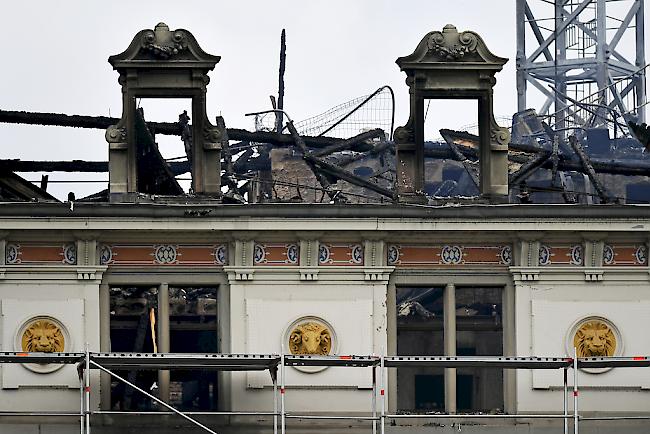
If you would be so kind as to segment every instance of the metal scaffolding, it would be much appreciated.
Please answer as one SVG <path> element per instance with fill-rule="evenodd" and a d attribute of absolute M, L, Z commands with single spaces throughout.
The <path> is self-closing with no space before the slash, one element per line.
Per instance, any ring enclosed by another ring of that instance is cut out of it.
<path fill-rule="evenodd" d="M 451 419 L 455 420 L 494 419 L 564 419 L 564 434 L 569 434 L 569 421 L 573 420 L 574 434 L 579 434 L 579 420 L 597 420 L 650 419 L 650 416 L 619 416 L 581 417 L 578 410 L 578 373 L 579 369 L 650 367 L 650 356 L 570 358 L 552 357 L 516 357 L 494 356 L 486 357 L 414 356 L 326 356 L 259 354 L 122 353 L 121 353 L 98 353 L 86 351 L 85 353 L 46 353 L 0 352 L 0 363 L 77 364 L 80 384 L 80 412 L 54 412 L 0 411 L 0 416 L 56 416 L 79 417 L 80 434 L 91 434 L 91 416 L 105 414 L 118 414 L 153 415 L 176 414 L 208 433 L 217 434 L 214 430 L 197 420 L 197 415 L 273 416 L 273 434 L 286 434 L 287 419 L 317 419 L 370 421 L 373 434 L 385 434 L 386 420 L 407 419 Z M 424 413 L 405 414 L 388 412 L 386 399 L 387 369 L 413 366 L 449 368 L 472 367 L 510 369 L 532 369 L 563 370 L 563 408 L 561 413 L 545 414 L 458 414 Z M 190 412 L 178 410 L 113 371 L 129 369 L 149 370 L 202 369 L 228 371 L 269 371 L 273 386 L 273 412 L 247 411 Z M 336 413 L 321 415 L 295 413 L 288 411 L 285 404 L 286 386 L 286 366 L 336 367 L 359 367 L 372 369 L 372 386 L 370 410 L 368 414 L 342 415 Z M 100 370 L 121 381 L 163 406 L 169 411 L 102 411 L 91 408 L 90 371 L 94 369 Z M 573 412 L 569 413 L 568 404 L 569 396 L 568 375 L 569 368 L 573 371 Z"/>
<path fill-rule="evenodd" d="M 558 131 L 575 128 L 598 127 L 614 128 L 616 122 L 624 124 L 630 120 L 640 123 L 645 121 L 646 89 L 646 66 L 644 42 L 644 0 L 517 0 L 516 5 L 518 111 L 523 111 L 532 105 L 527 98 L 533 89 L 542 94 L 544 103 L 536 109 L 541 116 L 548 116 L 549 122 Z"/>

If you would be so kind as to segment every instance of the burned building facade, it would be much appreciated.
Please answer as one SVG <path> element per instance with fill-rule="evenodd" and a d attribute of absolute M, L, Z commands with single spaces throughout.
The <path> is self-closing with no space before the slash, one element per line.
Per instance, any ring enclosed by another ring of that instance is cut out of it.
<path fill-rule="evenodd" d="M 117 125 L 108 125 L 110 189 L 83 201 L 51 202 L 41 189 L 21 190 L 0 205 L 0 259 L 1 347 L 0 432 L 74 430 L 86 420 L 99 432 L 116 432 L 128 425 L 171 432 L 175 423 L 154 413 L 165 409 L 136 390 L 133 385 L 186 412 L 213 412 L 205 420 L 225 431 L 272 430 L 281 415 L 282 428 L 311 432 L 324 427 L 308 418 L 351 417 L 351 421 L 329 427 L 398 432 L 422 429 L 428 418 L 405 422 L 399 415 L 456 415 L 455 424 L 479 423 L 485 431 L 517 432 L 523 423 L 533 432 L 562 428 L 567 370 L 534 368 L 569 367 L 574 358 L 615 358 L 622 366 L 585 365 L 578 373 L 581 415 L 647 417 L 650 406 L 650 381 L 646 371 L 650 346 L 644 327 L 650 320 L 649 207 L 632 205 L 530 204 L 508 203 L 508 132 L 494 123 L 491 99 L 494 74 L 506 60 L 492 55 L 478 35 L 449 27 L 427 34 L 412 55 L 397 61 L 410 77 L 412 120 L 396 133 L 397 189 L 364 178 L 325 159 L 323 149 L 360 144 L 298 135 L 290 120 L 289 134 L 257 134 L 226 128 L 222 118 L 211 124 L 205 114 L 206 73 L 220 59 L 203 52 L 190 32 L 161 25 L 137 34 L 127 51 L 109 59 L 119 73 L 124 97 L 124 115 Z M 481 157 L 477 186 L 483 197 L 450 206 L 425 205 L 423 170 L 426 147 L 421 132 L 422 98 L 443 97 L 479 97 L 480 129 L 478 149 L 450 143 L 453 156 L 474 149 Z M 294 144 L 329 203 L 239 203 L 221 190 L 234 180 L 229 140 L 248 135 L 252 140 Z M 187 164 L 182 168 L 164 162 L 157 151 L 154 134 L 134 105 L 135 96 L 158 97 L 193 96 Z M 277 403 L 277 364 L 267 371 L 246 370 L 243 361 L 266 355 L 349 360 L 382 361 L 379 379 L 363 366 L 282 365 L 282 407 Z M 105 371 L 91 370 L 80 396 L 77 366 L 31 358 L 31 354 L 106 353 L 104 360 L 138 357 L 114 369 L 129 385 Z M 135 369 L 168 353 L 232 357 L 223 370 L 208 370 L 198 362 L 185 369 Z M 334 183 L 344 181 L 387 198 L 383 204 L 344 203 Z M 636 421 L 582 421 L 582 431 L 644 432 L 645 425 Z M 190 167 L 193 194 L 182 194 L 174 176 Z M 464 418 L 459 414 L 509 416 L 501 421 Z M 417 365 L 416 358 L 439 357 L 439 364 Z M 17 200 L 38 194 L 38 203 Z M 384 370 L 384 355 L 396 364 Z M 360 145 L 374 148 L 378 144 L 363 140 Z M 506 370 L 508 361 L 521 364 Z M 227 420 L 219 412 L 234 412 Z M 24 363 L 7 363 L 21 356 Z"/>

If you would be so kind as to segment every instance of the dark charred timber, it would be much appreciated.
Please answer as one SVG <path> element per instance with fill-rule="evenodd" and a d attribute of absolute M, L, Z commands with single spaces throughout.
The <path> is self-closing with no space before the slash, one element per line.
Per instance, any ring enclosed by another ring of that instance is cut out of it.
<path fill-rule="evenodd" d="M 358 153 L 351 155 L 346 155 L 338 159 L 337 163 L 340 167 L 344 167 L 356 161 L 362 160 L 374 156 L 380 156 L 386 153 L 395 154 L 395 147 L 393 143 L 384 141 L 386 142 L 381 142 L 373 146 L 368 152 L 362 153 Z"/>
<path fill-rule="evenodd" d="M 36 112 L 13 111 L 8 111 L 0 110 L 0 122 L 8 123 L 23 124 L 53 126 L 60 126 L 82 128 L 101 129 L 105 129 L 112 125 L 114 125 L 120 120 L 117 118 L 98 116 L 66 115 L 66 114 Z"/>
<path fill-rule="evenodd" d="M 350 149 L 356 145 L 367 140 L 370 140 L 376 138 L 383 137 L 386 135 L 382 129 L 373 129 L 373 130 L 365 132 L 350 138 L 342 141 L 339 143 L 329 146 L 311 154 L 312 156 L 316 157 L 320 157 L 328 155 L 337 152 Z"/>
<path fill-rule="evenodd" d="M 64 161 L 32 161 L 12 159 L 8 160 L 0 160 L 0 170 L 8 170 L 14 172 L 58 172 L 101 173 L 108 172 L 108 162 L 102 161 L 84 161 L 80 160 Z M 179 175 L 190 171 L 190 166 L 188 161 L 168 162 L 171 172 L 175 175 Z"/>
<path fill-rule="evenodd" d="M 584 170 L 587 174 L 590 180 L 594 186 L 600 198 L 603 203 L 609 203 L 609 195 L 607 191 L 600 181 L 597 177 L 594 169 L 592 166 L 588 157 L 584 152 L 581 146 L 578 142 L 576 137 L 573 135 L 569 137 L 569 143 L 579 158 Z"/>
<path fill-rule="evenodd" d="M 135 127 L 136 149 L 138 157 L 136 161 L 137 169 L 137 191 L 142 193 L 170 195 L 181 195 L 185 193 L 175 178 L 175 176 L 160 153 L 155 141 L 154 137 L 147 127 L 141 110 L 136 110 Z"/>
<path fill-rule="evenodd" d="M 631 176 L 650 176 L 650 161 L 617 160 L 611 159 L 591 158 L 590 161 L 593 168 L 596 173 L 600 173 Z M 454 155 L 448 147 L 447 144 L 427 142 L 425 146 L 424 156 L 429 158 L 448 159 L 454 159 Z M 568 159 L 564 156 L 560 154 L 557 166 L 557 171 L 573 171 L 587 174 L 580 161 Z M 516 154 L 510 153 L 508 159 L 513 162 L 521 164 L 527 163 L 532 157 L 541 152 L 549 153 L 541 148 L 535 148 L 538 150 L 531 155 Z M 471 147 L 455 144 L 462 154 L 469 158 L 478 158 L 478 149 Z M 553 169 L 553 161 L 547 160 L 541 167 L 545 169 Z"/>
<path fill-rule="evenodd" d="M 306 154 L 304 157 L 306 161 L 310 161 L 319 169 L 334 177 L 348 182 L 355 185 L 366 188 L 377 193 L 390 198 L 395 199 L 395 193 L 391 190 L 385 188 L 365 179 L 355 175 L 339 167 L 324 160 Z"/>
<path fill-rule="evenodd" d="M 32 201 L 45 201 L 58 202 L 60 201 L 41 188 L 13 173 L 9 171 L 4 171 L 0 170 L 0 199 L 5 200 Z"/>
<path fill-rule="evenodd" d="M 442 137 L 447 141 L 453 141 L 458 146 L 462 146 L 453 139 L 464 140 L 473 143 L 477 150 L 479 145 L 479 138 L 477 135 L 471 134 L 465 131 L 458 131 L 447 129 L 440 129 L 439 131 Z M 543 147 L 527 144 L 509 142 L 508 148 L 517 151 L 531 153 L 536 153 L 546 151 Z"/>
<path fill-rule="evenodd" d="M 514 173 L 510 176 L 509 183 L 512 185 L 516 185 L 524 181 L 529 177 L 539 168 L 550 158 L 550 153 L 540 153 L 526 163 L 521 166 L 519 170 Z"/>
<path fill-rule="evenodd" d="M 643 144 L 646 149 L 650 149 L 650 129 L 646 123 L 638 124 L 634 122 L 630 121 L 628 124 L 630 130 L 639 141 Z"/>
<path fill-rule="evenodd" d="M 98 129 L 105 129 L 118 123 L 118 118 L 99 116 L 86 116 L 36 112 L 8 111 L 0 110 L 0 122 L 7 123 L 52 126 L 59 126 Z M 241 129 L 226 129 L 230 140 L 246 141 L 271 144 L 281 146 L 291 146 L 295 144 L 291 135 L 263 131 L 253 132 Z M 147 122 L 147 125 L 154 129 L 156 134 L 180 136 L 182 131 L 178 123 L 158 122 Z M 303 141 L 308 147 L 317 148 L 324 148 L 339 143 L 341 139 L 329 137 L 317 137 L 303 136 Z"/>
<path fill-rule="evenodd" d="M 277 107 L 280 111 L 276 113 L 276 132 L 280 133 L 282 130 L 282 126 L 284 122 L 283 117 L 283 113 L 282 111 L 284 107 L 283 103 L 284 99 L 284 95 L 285 87 L 284 78 L 286 66 L 286 33 L 285 29 L 282 29 L 281 36 L 280 51 L 279 74 L 278 97 L 277 103 Z"/>
<path fill-rule="evenodd" d="M 445 139 L 456 160 L 462 163 L 463 166 L 477 188 L 479 187 L 479 180 L 474 169 L 471 164 L 467 157 L 461 153 L 457 146 L 453 141 Z"/>
<path fill-rule="evenodd" d="M 307 159 L 309 151 L 302 137 L 298 133 L 292 121 L 288 121 L 286 125 L 291 134 L 291 136 L 294 141 L 296 146 L 298 146 L 303 153 L 308 166 L 314 174 L 316 178 L 330 198 L 332 200 L 336 202 L 346 201 L 345 196 L 340 192 L 335 191 L 331 188 L 331 184 L 327 178 L 315 167 L 314 163 Z"/>
<path fill-rule="evenodd" d="M 559 151 L 559 138 L 556 134 L 553 139 L 552 151 L 550 157 L 552 164 L 551 175 L 552 185 L 557 187 L 556 182 L 558 175 Z"/>
<path fill-rule="evenodd" d="M 322 176 L 321 171 L 326 173 L 332 177 L 346 181 L 352 184 L 370 189 L 370 190 L 393 199 L 395 198 L 395 193 L 391 190 L 384 188 L 373 182 L 369 181 L 343 169 L 320 158 L 309 152 L 304 144 L 299 144 L 298 140 L 300 138 L 292 122 L 289 122 L 287 125 L 293 136 L 297 138 L 296 142 L 303 152 L 303 157 L 317 177 Z M 326 187 L 321 183 L 324 188 Z"/>
<path fill-rule="evenodd" d="M 244 166 L 248 165 L 250 159 L 254 153 L 253 149 L 249 148 L 241 154 L 237 160 L 232 165 L 232 169 L 233 173 L 240 173 L 244 170 Z"/>
<path fill-rule="evenodd" d="M 108 171 L 108 161 L 85 161 L 81 160 L 61 161 L 39 161 L 6 159 L 0 161 L 0 168 L 16 172 L 91 172 L 103 173 Z M 601 159 L 591 158 L 591 163 L 596 173 L 601 173 L 632 176 L 650 176 L 650 161 L 617 160 L 611 159 Z M 455 159 L 454 155 L 446 144 L 426 143 L 424 154 L 426 158 L 445 159 Z M 369 157 L 369 153 L 389 152 L 394 153 L 394 146 L 389 142 L 382 142 L 368 153 L 359 153 L 338 161 L 339 166 L 345 166 L 355 161 Z M 584 173 L 584 169 L 579 161 L 569 160 L 561 156 L 557 164 L 557 171 L 574 171 Z M 173 161 L 167 163 L 174 175 L 186 173 L 190 171 L 189 161 Z M 520 164 L 525 164 L 536 155 L 510 154 L 508 157 L 510 161 Z M 475 159 L 479 157 L 476 149 L 460 145 L 455 145 L 464 156 Z M 242 173 L 249 169 L 243 160 L 238 167 L 237 173 Z M 553 169 L 553 163 L 548 161 L 541 166 L 545 169 Z"/>
<path fill-rule="evenodd" d="M 108 162 L 104 161 L 84 161 L 80 160 L 64 161 L 30 161 L 11 159 L 9 160 L 0 160 L 0 170 L 7 170 L 15 172 L 99 172 L 108 172 Z"/>

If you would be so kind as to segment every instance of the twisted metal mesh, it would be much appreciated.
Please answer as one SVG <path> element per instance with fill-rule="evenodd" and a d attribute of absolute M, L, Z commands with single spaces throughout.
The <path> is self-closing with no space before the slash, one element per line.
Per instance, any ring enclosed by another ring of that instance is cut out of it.
<path fill-rule="evenodd" d="M 388 86 L 383 86 L 371 94 L 358 97 L 329 109 L 323 113 L 294 123 L 299 134 L 306 136 L 327 136 L 345 139 L 371 129 L 380 128 L 385 132 L 388 138 L 392 137 L 394 118 L 394 98 L 392 89 Z M 274 113 L 256 115 L 254 128 L 258 131 L 275 131 L 276 116 Z"/>

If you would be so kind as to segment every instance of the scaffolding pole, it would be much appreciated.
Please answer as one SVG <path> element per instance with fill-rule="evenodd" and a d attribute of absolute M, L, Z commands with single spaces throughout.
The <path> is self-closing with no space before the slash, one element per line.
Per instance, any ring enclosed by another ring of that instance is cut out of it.
<path fill-rule="evenodd" d="M 568 397 L 569 392 L 567 384 L 568 378 L 569 373 L 567 368 L 562 368 L 562 372 L 564 379 L 563 397 L 562 402 L 563 400 L 564 420 L 564 434 L 569 434 L 569 395 Z"/>
<path fill-rule="evenodd" d="M 85 360 L 84 361 L 85 365 L 84 376 L 84 389 L 83 389 L 85 397 L 84 401 L 85 403 L 85 409 L 84 413 L 85 421 L 85 429 L 84 434 L 90 434 L 90 390 L 90 354 L 88 348 L 88 344 L 86 344 Z"/>
<path fill-rule="evenodd" d="M 579 434 L 579 423 L 578 400 L 578 365 L 577 350 L 574 346 L 573 370 L 574 382 L 573 386 L 574 408 L 574 434 Z"/>
<path fill-rule="evenodd" d="M 285 434 L 285 419 L 286 417 L 285 410 L 285 359 L 284 354 L 281 355 L 280 364 L 281 379 L 280 394 L 281 430 L 281 434 Z"/>
<path fill-rule="evenodd" d="M 386 399 L 385 386 L 386 376 L 384 360 L 385 360 L 385 356 L 382 355 L 380 362 L 380 391 L 381 405 L 380 430 L 381 434 L 385 434 L 385 421 Z"/>

